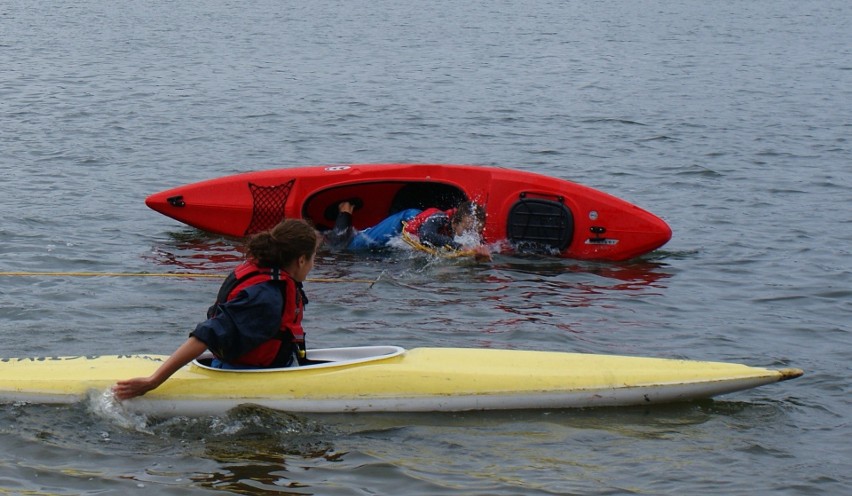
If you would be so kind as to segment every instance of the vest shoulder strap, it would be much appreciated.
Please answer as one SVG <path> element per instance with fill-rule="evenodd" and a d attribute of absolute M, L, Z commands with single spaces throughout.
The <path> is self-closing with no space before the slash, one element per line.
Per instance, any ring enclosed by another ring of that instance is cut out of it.
<path fill-rule="evenodd" d="M 217 305 L 226 302 L 235 295 L 231 296 L 237 288 L 239 288 L 252 279 L 260 276 L 267 280 L 280 281 L 280 272 L 278 268 L 262 268 L 250 263 L 244 263 L 228 274 L 221 286 L 217 294 L 215 303 L 209 308 L 207 314 L 208 318 L 214 317 Z"/>

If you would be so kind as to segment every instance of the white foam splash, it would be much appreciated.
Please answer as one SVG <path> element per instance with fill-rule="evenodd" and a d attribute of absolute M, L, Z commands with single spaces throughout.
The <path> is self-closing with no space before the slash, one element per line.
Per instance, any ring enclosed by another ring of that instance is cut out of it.
<path fill-rule="evenodd" d="M 463 249 L 473 249 L 479 246 L 481 242 L 481 239 L 477 232 L 470 231 L 466 231 L 461 234 L 454 237 L 454 241 L 460 245 L 461 245 Z"/>
<path fill-rule="evenodd" d="M 409 251 L 414 251 L 414 249 L 407 243 L 403 240 L 402 236 L 396 236 L 389 239 L 387 243 L 387 246 L 395 249 L 399 249 Z"/>
<path fill-rule="evenodd" d="M 123 404 L 116 399 L 111 389 L 101 391 L 91 390 L 88 395 L 88 407 L 91 412 L 99 417 L 125 429 L 130 429 L 149 434 L 154 434 L 147 426 L 148 420 L 145 415 L 131 413 L 127 411 Z"/>

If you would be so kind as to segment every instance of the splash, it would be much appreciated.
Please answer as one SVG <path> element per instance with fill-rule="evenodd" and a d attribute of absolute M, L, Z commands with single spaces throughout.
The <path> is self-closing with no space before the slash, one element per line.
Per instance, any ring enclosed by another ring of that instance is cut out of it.
<path fill-rule="evenodd" d="M 481 244 L 481 239 L 477 231 L 472 230 L 468 230 L 463 232 L 463 233 L 454 237 L 454 241 L 463 247 L 461 248 L 466 250 L 473 249 L 477 247 Z"/>
<path fill-rule="evenodd" d="M 89 411 L 98 417 L 122 428 L 144 433 L 149 434 L 154 434 L 148 427 L 148 420 L 145 415 L 137 414 L 127 411 L 123 404 L 116 399 L 111 389 L 103 391 L 92 390 L 88 393 L 87 404 Z"/>

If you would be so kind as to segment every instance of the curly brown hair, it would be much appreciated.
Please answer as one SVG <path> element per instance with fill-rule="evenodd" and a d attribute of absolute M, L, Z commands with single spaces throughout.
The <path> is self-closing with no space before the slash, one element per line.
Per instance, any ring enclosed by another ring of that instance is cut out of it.
<path fill-rule="evenodd" d="M 247 255 L 255 261 L 260 267 L 285 267 L 302 256 L 312 258 L 316 252 L 319 238 L 315 229 L 311 224 L 302 219 L 285 219 L 270 230 L 258 233 L 249 240 L 247 247 Z"/>

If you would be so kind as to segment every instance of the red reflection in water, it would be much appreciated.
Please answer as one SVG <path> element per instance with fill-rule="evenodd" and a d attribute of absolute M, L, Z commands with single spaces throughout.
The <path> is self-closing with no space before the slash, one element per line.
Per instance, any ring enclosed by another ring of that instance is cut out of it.
<path fill-rule="evenodd" d="M 484 277 L 483 300 L 492 302 L 493 308 L 511 315 L 493 324 L 495 332 L 505 332 L 520 325 L 529 323 L 554 325 L 562 330 L 576 334 L 582 333 L 575 327 L 583 325 L 562 320 L 574 314 L 569 310 L 583 308 L 618 309 L 625 296 L 638 298 L 659 295 L 666 286 L 665 281 L 673 275 L 666 271 L 665 264 L 644 261 L 629 263 L 577 263 L 561 261 L 553 262 L 546 260 L 520 260 L 500 263 L 492 267 L 500 269 Z"/>
<path fill-rule="evenodd" d="M 225 273 L 232 270 L 234 266 L 244 260 L 245 254 L 243 243 L 239 240 L 231 240 L 224 238 L 200 234 L 196 236 L 183 236 L 173 235 L 173 242 L 153 247 L 152 252 L 144 257 L 157 265 L 172 267 L 176 268 L 180 271 L 208 273 L 213 272 Z"/>

